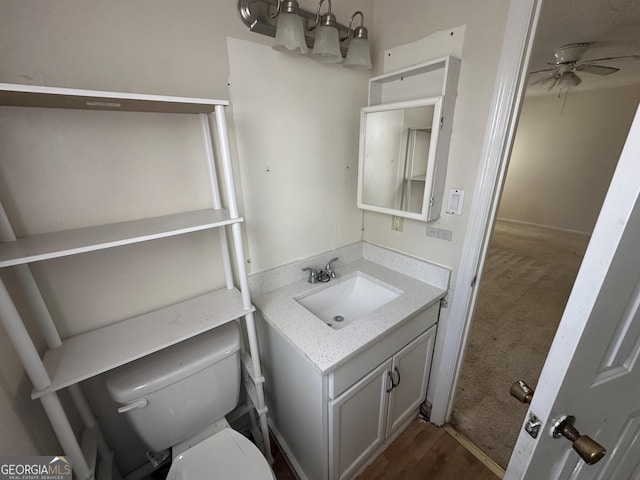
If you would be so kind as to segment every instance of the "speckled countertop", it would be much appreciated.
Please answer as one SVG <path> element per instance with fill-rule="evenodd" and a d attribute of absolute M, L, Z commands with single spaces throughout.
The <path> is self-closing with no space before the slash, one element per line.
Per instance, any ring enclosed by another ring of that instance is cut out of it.
<path fill-rule="evenodd" d="M 253 302 L 266 321 L 276 329 L 308 359 L 320 373 L 324 374 L 333 370 L 388 332 L 401 324 L 411 316 L 438 301 L 446 295 L 450 273 L 448 269 L 366 243 L 360 243 L 345 248 L 290 265 L 262 274 L 258 274 L 249 282 L 253 284 Z M 319 319 L 294 299 L 327 288 L 353 276 L 360 272 L 402 292 L 397 298 L 370 313 L 355 320 L 339 330 L 334 330 Z M 299 272 L 301 265 L 320 266 L 334 255 L 341 259 L 333 265 L 337 278 L 325 284 L 308 284 L 305 273 Z"/>

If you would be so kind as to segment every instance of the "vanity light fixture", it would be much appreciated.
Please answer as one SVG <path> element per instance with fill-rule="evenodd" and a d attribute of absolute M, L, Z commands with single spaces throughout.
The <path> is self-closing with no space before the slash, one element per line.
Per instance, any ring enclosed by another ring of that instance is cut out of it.
<path fill-rule="evenodd" d="M 348 27 L 338 22 L 331 10 L 331 0 L 320 0 L 315 13 L 300 8 L 297 0 L 238 0 L 238 7 L 241 19 L 252 32 L 274 37 L 273 49 L 284 52 L 302 54 L 309 53 L 312 58 L 324 63 L 342 63 L 344 57 L 348 57 L 343 66 L 350 68 L 371 69 L 370 49 L 367 30 L 364 26 L 364 14 L 359 10 L 351 16 Z M 361 17 L 360 25 L 352 29 L 352 25 L 357 16 Z M 323 14 L 321 11 L 326 1 L 328 10 Z"/>

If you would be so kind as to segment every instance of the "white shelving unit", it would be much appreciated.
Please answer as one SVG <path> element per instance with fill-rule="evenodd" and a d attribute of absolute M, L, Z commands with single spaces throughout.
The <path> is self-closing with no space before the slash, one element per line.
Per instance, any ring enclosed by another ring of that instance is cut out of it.
<path fill-rule="evenodd" d="M 112 454 L 78 385 L 82 381 L 236 319 L 244 318 L 249 345 L 242 355 L 244 383 L 250 403 L 246 408 L 254 417 L 253 408 L 259 417 L 259 443 L 270 462 L 271 457 L 263 383 L 253 313 L 248 287 L 240 225 L 243 221 L 238 212 L 224 109 L 228 101 L 6 84 L 0 84 L 0 106 L 60 108 L 194 114 L 199 116 L 211 186 L 212 208 L 132 221 L 17 238 L 4 208 L 0 202 L 0 268 L 13 267 L 22 287 L 27 291 L 48 347 L 44 357 L 40 357 L 4 285 L 0 280 L 0 318 L 34 386 L 32 397 L 40 399 L 66 455 L 71 458 L 75 476 L 80 480 L 98 479 L 109 480 L 120 475 L 112 470 Z M 29 263 L 191 233 L 214 228 L 219 232 L 226 287 L 116 323 L 68 338 L 61 338 L 29 268 Z M 56 392 L 67 387 L 85 425 L 82 441 L 76 439 Z M 226 193 L 227 208 L 222 208 L 209 122 L 209 114 L 214 114 L 219 144 L 221 169 Z M 234 285 L 227 235 L 227 226 L 231 231 L 239 288 Z"/>

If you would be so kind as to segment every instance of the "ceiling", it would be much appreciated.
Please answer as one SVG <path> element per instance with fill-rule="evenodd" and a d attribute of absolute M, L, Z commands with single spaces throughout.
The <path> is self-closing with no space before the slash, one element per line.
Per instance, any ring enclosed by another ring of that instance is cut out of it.
<path fill-rule="evenodd" d="M 530 64 L 528 71 L 535 71 L 551 67 L 554 61 L 554 52 L 557 48 L 567 44 L 588 42 L 593 43 L 582 57 L 582 61 L 600 58 L 625 55 L 640 55 L 640 0 L 545 0 L 542 11 Z M 577 72 L 583 82 L 574 89 L 582 90 L 635 83 L 640 83 L 640 57 L 597 62 L 602 65 L 619 68 L 618 72 L 605 76 L 596 75 L 583 72 Z M 532 85 L 529 90 L 547 91 L 540 85 Z"/>

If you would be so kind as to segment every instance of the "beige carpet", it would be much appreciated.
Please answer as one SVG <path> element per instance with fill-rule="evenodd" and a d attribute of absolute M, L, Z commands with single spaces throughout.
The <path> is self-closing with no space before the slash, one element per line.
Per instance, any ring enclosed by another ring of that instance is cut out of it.
<path fill-rule="evenodd" d="M 506 467 L 527 409 L 526 405 L 519 403 L 509 395 L 509 388 L 514 381 L 520 379 L 535 387 L 574 281 L 588 241 L 586 236 L 543 228 L 498 221 L 490 245 L 453 410 L 452 425 L 501 466 Z"/>

